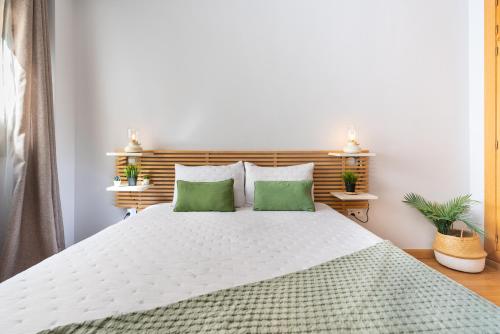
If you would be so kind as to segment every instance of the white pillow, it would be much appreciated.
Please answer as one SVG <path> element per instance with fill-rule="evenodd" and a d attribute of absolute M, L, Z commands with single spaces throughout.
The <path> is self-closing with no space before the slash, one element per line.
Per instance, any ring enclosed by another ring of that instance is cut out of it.
<path fill-rule="evenodd" d="M 309 163 L 298 165 L 282 167 L 261 167 L 249 162 L 245 162 L 245 190 L 246 200 L 248 204 L 253 204 L 254 200 L 254 181 L 290 181 L 309 180 L 313 180 L 314 163 Z"/>
<path fill-rule="evenodd" d="M 174 190 L 173 205 L 175 205 L 177 198 L 177 180 L 200 182 L 206 182 L 221 181 L 229 179 L 234 179 L 234 198 L 236 207 L 240 207 L 245 204 L 244 183 L 244 168 L 243 163 L 240 161 L 231 165 L 213 166 L 209 165 L 205 166 L 186 166 L 179 164 L 175 164 L 175 185 Z"/>

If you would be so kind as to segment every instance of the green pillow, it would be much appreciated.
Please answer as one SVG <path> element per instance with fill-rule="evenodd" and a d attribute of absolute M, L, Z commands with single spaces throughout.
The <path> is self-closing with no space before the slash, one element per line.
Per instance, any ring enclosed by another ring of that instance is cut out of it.
<path fill-rule="evenodd" d="M 301 181 L 255 181 L 254 200 L 254 210 L 261 211 L 315 211 L 314 203 L 312 199 L 311 192 L 313 181 L 311 180 L 303 180 Z"/>
<path fill-rule="evenodd" d="M 234 180 L 229 178 L 228 180 L 212 182 L 192 182 L 180 180 L 177 181 L 177 199 L 174 210 L 176 212 L 212 211 L 227 212 L 231 212 L 235 211 L 234 202 L 234 192 L 233 188 Z"/>

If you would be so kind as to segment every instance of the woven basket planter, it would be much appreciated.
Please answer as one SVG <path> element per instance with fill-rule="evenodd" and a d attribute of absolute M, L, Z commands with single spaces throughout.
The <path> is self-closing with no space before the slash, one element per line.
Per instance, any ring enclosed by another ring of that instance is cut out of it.
<path fill-rule="evenodd" d="M 454 230 L 451 233 L 460 236 L 449 235 L 445 235 L 438 232 L 436 234 L 433 247 L 436 258 L 438 262 L 452 269 L 471 273 L 480 272 L 484 269 L 485 259 L 487 255 L 482 246 L 480 238 L 477 234 L 473 233 Z"/>

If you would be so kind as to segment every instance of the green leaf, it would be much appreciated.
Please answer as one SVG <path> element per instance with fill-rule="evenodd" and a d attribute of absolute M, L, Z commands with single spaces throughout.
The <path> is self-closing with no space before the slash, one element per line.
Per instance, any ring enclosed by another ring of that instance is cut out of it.
<path fill-rule="evenodd" d="M 404 196 L 403 202 L 408 204 L 416 209 L 424 215 L 430 222 L 434 224 L 440 233 L 449 234 L 453 223 L 456 221 L 461 221 L 465 224 L 472 230 L 481 235 L 485 235 L 482 229 L 471 221 L 470 216 L 470 210 L 472 206 L 478 202 L 471 199 L 471 195 L 469 194 L 456 197 L 444 203 L 440 203 L 429 201 L 424 198 L 420 195 L 413 193 L 409 193 Z"/>
<path fill-rule="evenodd" d="M 353 184 L 357 182 L 358 178 L 358 175 L 355 173 L 351 171 L 346 171 L 342 173 L 342 178 L 344 182 L 345 183 L 349 184 Z"/>

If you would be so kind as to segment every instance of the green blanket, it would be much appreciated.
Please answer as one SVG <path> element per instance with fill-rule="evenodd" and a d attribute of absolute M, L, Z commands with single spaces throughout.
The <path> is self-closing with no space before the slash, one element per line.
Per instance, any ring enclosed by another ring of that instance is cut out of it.
<path fill-rule="evenodd" d="M 388 242 L 383 242 L 364 250 L 328 262 L 312 268 L 273 279 L 219 291 L 143 312 L 137 312 L 76 324 L 72 324 L 41 332 L 46 334 L 51 333 L 234 333 L 461 333 L 500 333 L 500 308 L 489 302 L 411 257 Z"/>

